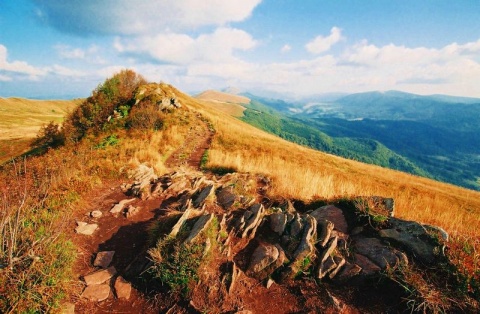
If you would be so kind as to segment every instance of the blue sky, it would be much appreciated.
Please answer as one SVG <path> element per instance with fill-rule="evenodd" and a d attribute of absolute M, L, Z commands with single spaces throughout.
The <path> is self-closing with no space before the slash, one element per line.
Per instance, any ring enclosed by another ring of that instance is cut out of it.
<path fill-rule="evenodd" d="M 375 90 L 399 90 L 421 94 L 443 94 L 480 97 L 480 1 L 410 0 L 330 0 L 165 0 L 161 1 L 125 0 L 0 0 L 0 97 L 13 96 L 51 98 L 85 97 L 106 78 L 124 68 L 134 69 L 149 80 L 167 82 L 189 93 L 234 86 L 242 90 L 266 94 L 279 93 L 295 97 L 334 92 L 359 92 Z"/>

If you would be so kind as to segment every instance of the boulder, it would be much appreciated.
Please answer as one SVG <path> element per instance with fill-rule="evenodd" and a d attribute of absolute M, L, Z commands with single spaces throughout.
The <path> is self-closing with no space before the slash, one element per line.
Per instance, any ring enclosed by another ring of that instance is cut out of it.
<path fill-rule="evenodd" d="M 387 269 L 389 267 L 394 267 L 403 264 L 408 264 L 408 260 L 405 254 L 393 248 L 386 245 L 380 240 L 376 238 L 372 238 L 357 237 L 355 240 L 354 247 L 357 253 L 365 256 L 373 262 L 383 270 Z"/>
<path fill-rule="evenodd" d="M 217 191 L 216 198 L 217 202 L 223 209 L 228 210 L 235 202 L 237 198 L 237 197 L 233 192 L 233 188 L 229 187 L 225 187 Z"/>
<path fill-rule="evenodd" d="M 77 227 L 75 228 L 75 232 L 79 234 L 88 235 L 92 235 L 98 227 L 98 225 L 96 224 L 87 224 L 89 223 L 79 221 L 78 223 L 77 221 Z"/>
<path fill-rule="evenodd" d="M 95 285 L 99 285 L 105 282 L 113 277 L 116 273 L 116 268 L 112 266 L 106 269 L 99 270 L 85 276 L 84 275 L 84 280 L 87 285 L 88 286 Z"/>
<path fill-rule="evenodd" d="M 93 265 L 96 267 L 107 268 L 110 264 L 112 260 L 115 253 L 115 251 L 100 251 L 102 252 L 98 252 L 94 261 Z"/>
<path fill-rule="evenodd" d="M 336 282 L 346 282 L 350 280 L 354 277 L 359 275 L 361 273 L 362 269 L 361 267 L 356 264 L 348 263 L 348 262 L 344 264 L 344 266 L 341 271 L 339 271 L 337 275 L 334 277 Z"/>
<path fill-rule="evenodd" d="M 273 263 L 277 260 L 279 256 L 279 252 L 278 248 L 274 245 L 267 243 L 261 242 L 254 251 L 251 257 L 249 265 L 246 272 L 247 276 L 252 276 L 258 273 L 268 266 Z"/>
<path fill-rule="evenodd" d="M 310 215 L 315 218 L 317 222 L 321 220 L 328 220 L 334 224 L 334 229 L 344 233 L 348 233 L 348 225 L 342 210 L 338 208 L 333 205 L 327 205 L 319 208 L 313 211 Z"/>
<path fill-rule="evenodd" d="M 297 213 L 295 213 L 294 216 L 291 221 L 289 227 L 289 232 L 290 236 L 295 238 L 295 237 L 299 236 L 301 232 L 303 229 L 303 221 L 301 216 Z"/>
<path fill-rule="evenodd" d="M 389 222 L 390 227 L 392 228 L 380 230 L 379 234 L 382 238 L 386 238 L 392 240 L 397 243 L 417 259 L 427 264 L 434 264 L 439 258 L 443 258 L 443 251 L 442 244 L 430 234 L 424 226 L 414 221 L 406 221 L 390 217 Z"/>
<path fill-rule="evenodd" d="M 273 231 L 279 235 L 282 235 L 284 231 L 286 226 L 287 220 L 286 214 L 280 212 L 278 213 L 274 213 L 270 215 L 269 214 L 270 227 Z"/>
<path fill-rule="evenodd" d="M 334 278 L 346 263 L 346 261 L 343 257 L 339 256 L 334 256 L 333 259 L 336 265 L 336 267 L 329 273 L 329 277 L 330 279 Z"/>

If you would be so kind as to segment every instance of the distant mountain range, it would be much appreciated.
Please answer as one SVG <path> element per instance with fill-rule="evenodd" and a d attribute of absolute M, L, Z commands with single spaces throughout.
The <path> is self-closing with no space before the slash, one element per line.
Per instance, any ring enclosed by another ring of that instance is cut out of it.
<path fill-rule="evenodd" d="M 250 99 L 250 104 L 242 103 L 246 108 L 242 120 L 289 140 L 337 155 L 404 171 L 473 189 L 480 190 L 480 99 L 442 95 L 424 96 L 396 91 L 340 94 L 321 95 L 295 102 L 261 97 L 248 93 L 239 94 Z"/>

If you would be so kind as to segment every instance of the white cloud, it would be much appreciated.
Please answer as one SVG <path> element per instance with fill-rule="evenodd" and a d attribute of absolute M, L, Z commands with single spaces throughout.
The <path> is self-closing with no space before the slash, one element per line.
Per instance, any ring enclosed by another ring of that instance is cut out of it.
<path fill-rule="evenodd" d="M 256 47 L 256 41 L 247 33 L 241 30 L 221 27 L 209 34 L 203 34 L 195 38 L 185 34 L 178 34 L 174 33 L 160 34 L 153 36 L 144 36 L 136 38 L 127 38 L 123 39 L 117 38 L 113 46 L 121 53 L 142 57 L 146 56 L 158 62 L 181 64 L 188 64 L 194 62 L 202 62 L 206 61 L 215 62 L 222 62 L 234 60 L 235 58 L 233 54 L 235 50 L 248 50 Z"/>
<path fill-rule="evenodd" d="M 15 61 L 9 62 L 7 59 L 8 55 L 7 48 L 0 44 L 0 71 L 4 71 L 13 74 L 27 76 L 31 79 L 35 79 L 39 76 L 42 76 L 46 74 L 46 71 L 43 69 L 37 68 L 28 64 L 27 62 L 21 61 Z"/>
<path fill-rule="evenodd" d="M 292 47 L 290 45 L 286 44 L 281 48 L 281 52 L 284 53 L 286 53 L 290 51 L 291 51 Z"/>
<path fill-rule="evenodd" d="M 330 50 L 331 47 L 335 44 L 342 40 L 343 38 L 341 34 L 341 29 L 337 27 L 333 27 L 330 32 L 330 35 L 326 37 L 320 36 L 318 36 L 314 39 L 308 43 L 307 43 L 305 47 L 310 53 L 315 54 L 319 54 L 326 51 Z"/>
<path fill-rule="evenodd" d="M 211 25 L 216 26 L 234 22 L 242 21 L 249 17 L 254 9 L 262 0 L 201 0 L 153 0 L 147 1 L 135 0 L 104 0 L 100 1 L 94 0 L 73 1 L 53 0 L 34 0 L 38 5 L 38 18 L 62 31 L 80 34 L 142 35 L 161 32 L 194 29 L 198 27 Z"/>

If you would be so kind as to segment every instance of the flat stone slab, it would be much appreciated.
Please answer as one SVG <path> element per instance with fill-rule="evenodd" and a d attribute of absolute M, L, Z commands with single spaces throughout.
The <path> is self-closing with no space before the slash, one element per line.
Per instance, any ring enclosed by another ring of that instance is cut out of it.
<path fill-rule="evenodd" d="M 217 202 L 220 206 L 226 210 L 230 208 L 235 202 L 237 198 L 230 187 L 225 187 L 218 191 L 216 196 Z"/>
<path fill-rule="evenodd" d="M 97 253 L 95 260 L 93 264 L 96 267 L 107 268 L 110 264 L 112 260 L 115 253 L 115 251 L 102 251 Z"/>
<path fill-rule="evenodd" d="M 84 277 L 84 281 L 86 282 L 87 286 L 95 285 L 99 285 L 105 282 L 110 279 L 116 274 L 116 270 L 115 267 L 111 266 L 111 267 L 94 272 L 85 276 Z"/>
<path fill-rule="evenodd" d="M 196 208 L 200 207 L 205 201 L 207 197 L 211 195 L 214 190 L 214 186 L 212 185 L 208 185 L 207 187 L 203 188 L 199 194 L 193 201 L 193 206 Z"/>
<path fill-rule="evenodd" d="M 98 225 L 96 224 L 87 224 L 89 223 L 79 221 L 78 223 L 77 221 L 77 227 L 75 228 L 75 232 L 79 234 L 88 235 L 92 235 L 98 227 Z"/>
<path fill-rule="evenodd" d="M 208 228 L 213 220 L 214 216 L 214 214 L 208 214 L 202 216 L 198 218 L 193 227 L 188 237 L 184 242 L 188 244 L 193 242 L 202 232 Z"/>
<path fill-rule="evenodd" d="M 114 285 L 115 291 L 117 298 L 122 299 L 129 299 L 131 294 L 132 287 L 130 283 L 126 281 L 123 277 L 119 276 L 116 280 Z"/>
<path fill-rule="evenodd" d="M 93 301 L 99 302 L 105 300 L 109 297 L 110 293 L 110 286 L 107 284 L 101 284 L 99 285 L 95 285 L 87 286 L 83 292 L 82 291 L 81 297 Z"/>

